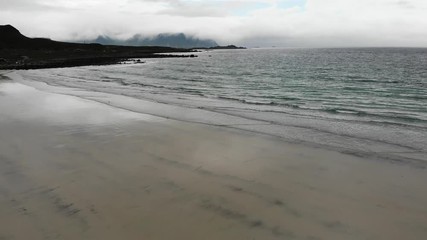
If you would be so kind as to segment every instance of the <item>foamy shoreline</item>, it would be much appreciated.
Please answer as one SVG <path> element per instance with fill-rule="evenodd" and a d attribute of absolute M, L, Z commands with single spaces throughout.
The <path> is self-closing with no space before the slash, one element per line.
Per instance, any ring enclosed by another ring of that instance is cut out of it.
<path fill-rule="evenodd" d="M 427 179 L 424 169 L 361 158 L 329 150 L 288 143 L 272 137 L 221 127 L 182 122 L 128 111 L 97 102 L 109 95 L 73 90 L 73 95 L 81 94 L 86 99 L 59 93 L 61 88 L 56 88 L 55 93 L 43 91 L 13 81 L 1 80 L 0 88 L 0 239 L 243 239 L 421 239 L 427 236 L 427 229 L 423 226 L 427 219 L 425 183 Z M 145 111 L 168 111 L 167 106 L 160 109 L 143 105 Z M 244 124 L 235 119 L 228 119 L 226 124 Z M 199 111 L 187 115 L 197 120 Z"/>

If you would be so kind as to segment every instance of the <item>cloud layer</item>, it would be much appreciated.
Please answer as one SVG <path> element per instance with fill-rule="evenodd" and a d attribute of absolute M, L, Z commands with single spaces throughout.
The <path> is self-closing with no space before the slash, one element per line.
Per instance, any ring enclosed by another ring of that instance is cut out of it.
<path fill-rule="evenodd" d="M 31 36 L 48 37 L 59 40 L 73 40 L 94 38 L 99 35 L 107 35 L 120 38 L 127 38 L 135 34 L 150 35 L 167 32 L 173 33 L 182 32 L 204 38 L 211 38 L 223 44 L 233 43 L 252 46 L 315 47 L 372 46 L 396 46 L 427 47 L 427 1 L 423 0 L 246 0 L 91 0 L 1 0 L 0 5 L 0 24 L 10 23 L 18 28 L 25 34 Z"/>

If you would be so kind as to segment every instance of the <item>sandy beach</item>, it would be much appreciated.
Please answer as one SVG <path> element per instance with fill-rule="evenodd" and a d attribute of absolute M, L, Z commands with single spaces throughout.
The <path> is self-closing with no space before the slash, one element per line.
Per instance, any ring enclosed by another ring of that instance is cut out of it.
<path fill-rule="evenodd" d="M 130 240 L 143 239 L 155 240 L 166 239 L 246 239 L 357 240 L 362 239 L 383 240 L 421 240 L 427 237 L 427 173 L 425 168 L 356 156 L 325 149 L 287 142 L 270 136 L 202 124 L 183 122 L 129 111 L 86 99 L 45 91 L 2 77 L 0 72 L 0 240 L 29 239 L 126 239 Z"/>

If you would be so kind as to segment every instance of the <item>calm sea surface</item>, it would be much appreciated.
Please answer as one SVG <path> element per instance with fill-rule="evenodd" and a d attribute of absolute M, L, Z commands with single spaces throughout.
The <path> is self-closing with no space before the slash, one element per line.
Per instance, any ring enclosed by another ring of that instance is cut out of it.
<path fill-rule="evenodd" d="M 200 53 L 198 58 L 172 59 L 147 59 L 145 64 L 108 66 L 98 67 L 94 66 L 64 69 L 34 70 L 23 73 L 27 78 L 46 82 L 50 84 L 75 87 L 104 92 L 114 93 L 192 108 L 201 108 L 224 114 L 265 121 L 286 128 L 301 128 L 301 137 L 295 137 L 295 132 L 288 130 L 288 136 L 293 139 L 320 142 L 328 141 L 333 145 L 334 141 L 340 142 L 340 136 L 350 141 L 347 145 L 359 145 L 363 149 L 362 141 L 368 145 L 375 143 L 382 144 L 402 152 L 410 150 L 419 154 L 418 158 L 424 158 L 427 147 L 427 49 L 389 48 L 362 48 L 358 49 L 260 49 L 211 51 Z M 307 129 L 319 133 L 304 133 Z"/>

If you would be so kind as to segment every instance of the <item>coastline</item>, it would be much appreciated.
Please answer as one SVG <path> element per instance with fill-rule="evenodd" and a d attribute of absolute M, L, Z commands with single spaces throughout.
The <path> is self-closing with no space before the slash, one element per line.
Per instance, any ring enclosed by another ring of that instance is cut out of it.
<path fill-rule="evenodd" d="M 402 165 L 407 165 L 417 168 L 427 168 L 426 153 L 426 146 L 422 140 L 418 142 L 410 141 L 411 137 L 418 135 L 423 129 L 414 128 L 396 132 L 392 125 L 358 123 L 352 119 L 341 121 L 332 121 L 328 118 L 307 116 L 296 114 L 271 111 L 267 112 L 245 109 L 232 102 L 219 102 L 214 99 L 194 96 L 189 98 L 185 96 L 164 96 L 160 94 L 152 94 L 148 90 L 142 95 L 138 88 L 123 86 L 115 84 L 106 85 L 102 82 L 96 81 L 87 85 L 76 78 L 83 77 L 79 71 L 95 70 L 106 71 L 110 68 L 120 71 L 126 65 L 113 65 L 108 67 L 84 68 L 68 69 L 64 76 L 69 77 L 69 81 L 59 81 L 55 79 L 63 69 L 54 70 L 18 71 L 8 76 L 21 83 L 35 87 L 40 90 L 75 96 L 133 112 L 148 114 L 169 119 L 212 126 L 217 126 L 239 131 L 245 131 L 277 138 L 283 141 L 305 145 L 310 147 L 323 148 L 368 159 Z M 377 133 L 382 133 L 385 139 L 372 137 Z M 103 88 L 97 88 L 101 83 Z M 72 77 L 74 72 L 77 77 Z M 352 132 L 358 132 L 357 136 Z"/>
<path fill-rule="evenodd" d="M 113 65 L 128 61 L 134 61 L 134 63 L 144 63 L 139 59 L 158 58 L 192 58 L 197 56 L 193 54 L 174 54 L 163 53 L 159 54 L 138 54 L 118 56 L 112 56 L 94 57 L 96 56 L 79 58 L 59 59 L 44 59 L 29 63 L 18 63 L 20 62 L 9 64 L 0 64 L 0 70 L 22 70 L 37 69 L 60 68 L 76 67 L 85 66 L 92 66 Z"/>
<path fill-rule="evenodd" d="M 36 82 L 31 83 L 11 80 L 0 80 L 0 191 L 0 239 L 44 239 L 48 238 L 67 239 L 116 239 L 120 238 L 133 239 L 249 239 L 419 239 L 426 236 L 427 209 L 424 204 L 427 200 L 424 184 L 427 179 L 425 169 L 341 153 L 333 150 L 287 142 L 277 137 L 246 131 L 228 126 L 249 126 L 261 123 L 237 118 L 225 118 L 221 115 L 201 110 L 192 110 L 115 95 L 58 87 L 53 92 Z M 183 122 L 160 116 L 162 111 L 187 117 L 189 121 Z M 200 113 L 209 114 L 211 119 L 222 124 L 202 124 L 198 118 Z M 132 100 L 141 105 L 140 112 L 126 110 L 124 106 Z"/>
<path fill-rule="evenodd" d="M 171 53 L 179 52 L 180 53 L 189 53 L 194 51 L 188 49 L 154 46 L 130 46 L 104 45 L 92 43 L 88 44 L 82 43 L 75 43 L 55 41 L 47 38 L 29 38 L 21 34 L 19 30 L 10 25 L 0 25 L 0 70 L 6 70 L 57 68 L 98 65 L 107 65 L 116 64 L 130 59 L 141 58 L 192 57 L 197 57 L 193 54 L 187 55 L 172 55 Z"/>

